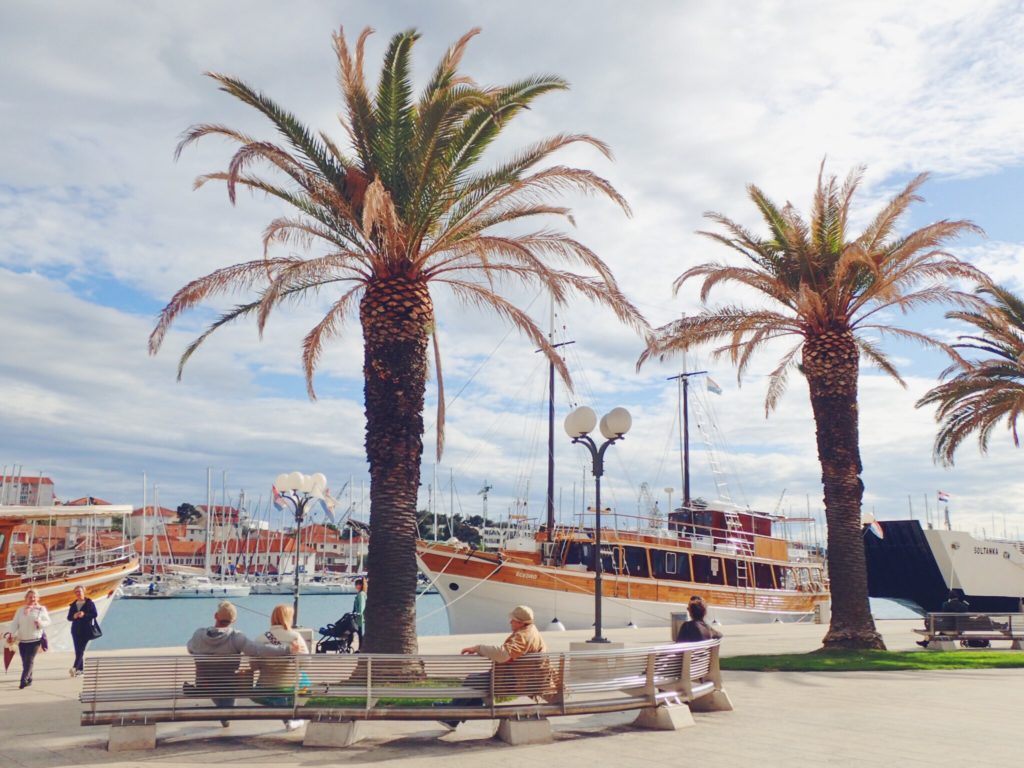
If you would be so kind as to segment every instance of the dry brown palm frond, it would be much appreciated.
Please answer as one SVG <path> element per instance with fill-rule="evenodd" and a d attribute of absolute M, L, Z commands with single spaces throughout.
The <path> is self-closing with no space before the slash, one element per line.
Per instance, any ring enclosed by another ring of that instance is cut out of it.
<path fill-rule="evenodd" d="M 795 319 L 770 310 L 751 311 L 739 306 L 728 306 L 712 310 L 706 310 L 697 315 L 685 317 L 654 330 L 637 364 L 638 369 L 649 359 L 656 356 L 662 359 L 673 353 L 682 352 L 724 339 L 730 339 L 736 329 L 753 329 L 767 327 L 777 330 L 780 335 L 801 333 L 801 329 Z"/>
<path fill-rule="evenodd" d="M 447 285 L 458 299 L 467 304 L 478 307 L 487 307 L 508 321 L 527 336 L 533 344 L 542 350 L 570 391 L 573 389 L 571 377 L 564 362 L 551 345 L 545 334 L 534 322 L 531 317 L 503 297 L 487 290 L 481 286 L 465 281 L 448 278 L 440 281 Z"/>
<path fill-rule="evenodd" d="M 243 172 L 246 166 L 255 160 L 264 160 L 281 170 L 307 191 L 311 174 L 289 153 L 270 142 L 253 142 L 243 146 L 237 150 L 230 161 L 227 173 L 227 188 L 229 199 L 232 204 L 236 204 L 236 180 Z"/>
<path fill-rule="evenodd" d="M 362 226 L 363 235 L 369 242 L 380 242 L 380 251 L 385 258 L 393 260 L 405 256 L 405 238 L 402 224 L 390 194 L 385 188 L 379 177 L 376 177 L 366 190 L 363 209 Z M 379 236 L 379 240 L 375 240 L 374 235 L 375 231 Z"/>
<path fill-rule="evenodd" d="M 198 305 L 204 299 L 231 291 L 240 291 L 249 289 L 266 278 L 267 261 L 262 259 L 224 268 L 191 282 L 175 293 L 161 313 L 157 324 L 149 338 L 149 350 L 151 354 L 156 354 L 160 347 L 168 329 L 175 319 L 183 312 Z M 296 262 L 293 258 L 283 257 L 269 260 L 277 269 Z"/>
<path fill-rule="evenodd" d="M 196 142 L 201 138 L 208 135 L 219 135 L 233 140 L 240 144 L 249 144 L 257 142 L 254 138 L 244 133 L 220 124 L 197 124 L 192 126 L 184 132 L 175 149 L 173 157 L 175 161 L 179 159 L 185 147 Z"/>
<path fill-rule="evenodd" d="M 275 270 L 267 269 L 268 286 L 263 291 L 257 316 L 257 327 L 261 338 L 271 311 L 289 297 L 306 290 L 322 287 L 329 283 L 356 281 L 361 284 L 366 282 L 354 273 L 350 276 L 338 276 L 336 270 L 340 259 L 343 264 L 348 255 L 334 253 L 310 259 L 296 259 L 284 266 Z"/>
<path fill-rule="evenodd" d="M 772 410 L 776 408 L 787 387 L 789 372 L 798 366 L 795 360 L 796 355 L 801 351 L 804 342 L 802 340 L 788 350 L 774 370 L 769 375 L 769 383 L 765 400 L 765 412 L 766 418 Z"/>
<path fill-rule="evenodd" d="M 860 354 L 865 357 L 875 366 L 892 377 L 902 386 L 906 389 L 906 384 L 887 356 L 879 347 L 869 340 L 859 336 L 855 336 L 854 341 L 858 348 Z"/>
<path fill-rule="evenodd" d="M 345 101 L 349 106 L 349 115 L 361 121 L 372 115 L 372 107 L 367 91 L 364 70 L 364 55 L 366 39 L 375 31 L 369 27 L 364 28 L 356 43 L 355 59 L 353 60 L 344 35 L 344 29 L 342 26 L 337 33 L 332 36 L 339 63 L 339 84 Z M 365 125 L 353 125 L 351 120 L 342 120 L 342 124 L 345 128 L 360 158 L 364 160 L 372 156 L 372 150 L 366 142 L 371 133 Z"/>
<path fill-rule="evenodd" d="M 678 278 L 673 285 L 676 294 L 685 282 L 695 277 L 704 277 L 701 287 L 700 298 L 701 302 L 707 302 L 711 292 L 721 282 L 735 282 L 765 294 L 785 306 L 793 308 L 792 293 L 774 277 L 762 271 L 745 267 L 733 267 L 723 264 L 708 263 L 691 268 Z"/>
<path fill-rule="evenodd" d="M 314 401 L 316 397 L 313 382 L 313 376 L 323 348 L 323 344 L 325 340 L 337 337 L 354 303 L 366 287 L 361 283 L 347 290 L 331 307 L 325 316 L 306 336 L 303 341 L 303 350 L 302 361 L 308 396 Z"/>
<path fill-rule="evenodd" d="M 861 324 L 857 330 L 873 330 L 882 335 L 891 336 L 902 339 L 915 341 L 926 347 L 939 350 L 951 357 L 958 364 L 966 362 L 953 346 L 927 334 L 892 325 L 870 324 Z"/>
<path fill-rule="evenodd" d="M 295 245 L 304 250 L 310 249 L 316 240 L 323 240 L 342 250 L 347 250 L 349 244 L 336 235 L 335 231 L 305 218 L 279 217 L 270 222 L 265 228 L 263 234 L 264 258 L 268 256 L 270 247 L 274 244 L 289 245 Z"/>

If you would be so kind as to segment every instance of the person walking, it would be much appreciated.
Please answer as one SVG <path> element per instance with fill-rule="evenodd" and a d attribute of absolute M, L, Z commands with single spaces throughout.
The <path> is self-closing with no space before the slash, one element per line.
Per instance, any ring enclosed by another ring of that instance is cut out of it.
<path fill-rule="evenodd" d="M 269 645 L 253 641 L 232 627 L 237 618 L 237 608 L 227 600 L 219 604 L 214 616 L 214 626 L 196 629 L 186 646 L 188 653 L 199 656 L 221 656 L 225 659 L 204 659 L 196 661 L 196 682 L 194 686 L 185 683 L 186 692 L 197 695 L 229 691 L 233 688 L 242 689 L 238 684 L 234 685 L 243 653 L 250 656 L 280 656 L 304 652 L 305 643 Z M 229 708 L 234 706 L 234 697 L 223 697 L 211 696 L 215 706 Z M 229 721 L 222 718 L 221 725 L 228 727 Z"/>
<path fill-rule="evenodd" d="M 75 653 L 75 660 L 69 671 L 70 676 L 74 677 L 83 674 L 84 653 L 87 645 L 94 638 L 93 631 L 94 624 L 99 616 L 94 602 L 86 596 L 84 587 L 78 586 L 74 589 L 75 599 L 70 603 L 67 615 L 67 619 L 71 626 L 71 632 Z"/>
<path fill-rule="evenodd" d="M 19 690 L 31 685 L 35 658 L 43 643 L 46 628 L 51 622 L 47 609 L 39 603 L 37 591 L 30 588 L 25 595 L 24 604 L 17 609 L 8 627 L 6 636 L 17 642 L 22 665 L 22 671 Z"/>

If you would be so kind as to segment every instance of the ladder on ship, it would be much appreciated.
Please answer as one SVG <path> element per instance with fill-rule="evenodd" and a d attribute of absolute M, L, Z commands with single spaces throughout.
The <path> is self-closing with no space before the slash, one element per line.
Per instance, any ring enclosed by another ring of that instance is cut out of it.
<path fill-rule="evenodd" d="M 752 547 L 743 530 L 742 523 L 739 515 L 735 510 L 727 509 L 724 513 L 727 536 L 730 543 L 734 544 L 736 556 L 736 585 L 740 591 L 740 598 L 744 607 L 753 607 L 755 600 L 753 591 L 754 585 L 751 581 L 750 574 L 751 563 L 749 559 L 753 554 Z"/>

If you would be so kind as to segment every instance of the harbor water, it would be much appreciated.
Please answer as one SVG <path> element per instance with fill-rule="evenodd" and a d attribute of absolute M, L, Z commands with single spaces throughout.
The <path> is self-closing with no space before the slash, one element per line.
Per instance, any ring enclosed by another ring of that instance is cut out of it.
<path fill-rule="evenodd" d="M 95 650 L 183 646 L 197 628 L 214 624 L 213 615 L 220 601 L 214 598 L 188 599 L 167 598 L 163 599 L 115 599 L 102 625 L 104 635 L 89 645 Z M 353 608 L 353 594 L 341 595 L 300 595 L 299 625 L 313 628 L 315 641 L 318 637 L 318 629 L 336 621 Z M 235 627 L 252 639 L 268 629 L 270 612 L 278 604 L 292 605 L 292 595 L 250 595 L 229 600 L 238 608 L 238 618 Z M 443 601 L 438 594 L 425 594 L 417 600 L 417 633 L 423 636 L 449 634 L 448 621 Z"/>
<path fill-rule="evenodd" d="M 104 635 L 89 646 L 98 650 L 183 646 L 197 628 L 211 626 L 219 599 L 169 599 L 119 599 L 114 601 L 103 623 Z M 318 638 L 318 629 L 336 621 L 352 609 L 353 595 L 300 595 L 300 624 L 314 629 L 314 641 Z M 235 627 L 250 637 L 255 637 L 268 630 L 270 612 L 276 604 L 293 604 L 291 595 L 251 595 L 230 600 L 238 609 L 238 618 Z M 419 596 L 417 603 L 417 635 L 433 636 L 450 634 L 443 599 L 435 593 Z M 871 598 L 872 612 L 876 619 L 917 619 L 918 614 L 891 600 Z M 506 627 L 496 627 L 494 632 L 502 632 Z"/>

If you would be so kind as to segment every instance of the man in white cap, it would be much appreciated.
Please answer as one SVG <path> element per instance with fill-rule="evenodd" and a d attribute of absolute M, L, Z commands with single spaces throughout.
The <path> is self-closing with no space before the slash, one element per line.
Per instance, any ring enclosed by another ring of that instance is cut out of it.
<path fill-rule="evenodd" d="M 525 654 L 546 653 L 547 647 L 534 622 L 534 615 L 531 607 L 519 605 L 510 612 L 509 617 L 512 632 L 500 646 L 476 645 L 463 648 L 460 654 L 484 656 L 499 665 L 495 671 L 495 689 L 499 695 L 529 695 L 547 698 L 554 690 L 550 665 L 547 658 L 542 658 L 533 663 L 511 664 Z M 488 690 L 490 686 L 490 673 L 476 673 L 466 678 L 466 686 Z M 483 706 L 484 699 L 455 699 L 453 706 Z M 447 720 L 442 722 L 453 728 L 463 721 Z"/>
<path fill-rule="evenodd" d="M 509 617 L 512 632 L 500 646 L 477 645 L 463 648 L 460 654 L 483 656 L 499 664 L 507 663 L 529 653 L 542 653 L 547 651 L 544 641 L 534 623 L 534 614 L 529 606 L 519 605 L 510 612 Z"/>

